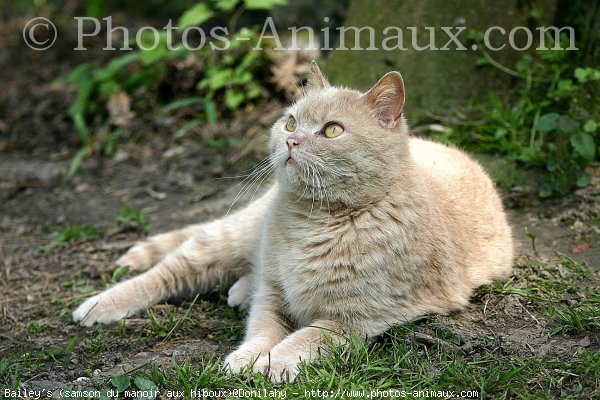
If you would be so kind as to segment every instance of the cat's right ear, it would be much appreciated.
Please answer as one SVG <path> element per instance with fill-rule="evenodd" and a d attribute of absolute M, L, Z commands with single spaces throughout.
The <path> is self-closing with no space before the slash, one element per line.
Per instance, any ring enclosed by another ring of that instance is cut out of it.
<path fill-rule="evenodd" d="M 366 93 L 361 96 L 365 104 L 372 109 L 381 126 L 391 129 L 397 127 L 400 121 L 405 98 L 403 80 L 399 72 L 393 71 L 386 74 Z"/>
<path fill-rule="evenodd" d="M 319 89 L 323 89 L 329 87 L 330 85 L 326 78 L 322 73 L 318 65 L 314 59 L 311 63 L 310 70 L 308 78 L 307 85 L 310 88 Z"/>

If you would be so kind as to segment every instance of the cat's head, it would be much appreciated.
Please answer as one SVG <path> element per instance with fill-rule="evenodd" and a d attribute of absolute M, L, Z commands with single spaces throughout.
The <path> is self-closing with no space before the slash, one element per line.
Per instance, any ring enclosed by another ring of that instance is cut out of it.
<path fill-rule="evenodd" d="M 388 72 L 366 93 L 330 85 L 315 62 L 312 63 L 307 92 L 286 110 L 284 114 L 273 126 L 270 141 L 271 157 L 281 189 L 294 195 L 323 202 L 353 205 L 375 201 L 389 190 L 390 176 L 396 176 L 407 155 L 407 128 L 402 113 L 404 102 L 404 87 L 401 75 L 397 72 Z"/>

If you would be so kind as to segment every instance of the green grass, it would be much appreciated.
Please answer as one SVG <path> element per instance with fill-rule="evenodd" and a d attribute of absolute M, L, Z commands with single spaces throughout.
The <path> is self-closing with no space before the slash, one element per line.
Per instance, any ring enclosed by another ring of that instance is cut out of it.
<path fill-rule="evenodd" d="M 107 390 L 128 384 L 131 391 L 140 386 L 131 384 L 138 381 L 152 382 L 164 396 L 168 392 L 182 392 L 186 398 L 195 397 L 194 393 L 212 394 L 212 398 L 216 397 L 219 389 L 222 397 L 233 398 L 236 389 L 241 398 L 264 398 L 265 392 L 281 396 L 284 391 L 287 399 L 325 396 L 331 398 L 361 399 L 379 390 L 379 398 L 385 397 L 385 393 L 407 393 L 410 399 L 418 391 L 430 393 L 446 393 L 446 397 L 460 397 L 461 391 L 471 391 L 472 398 L 524 398 L 528 399 L 563 398 L 590 398 L 599 394 L 600 380 L 600 352 L 579 351 L 572 361 L 524 360 L 516 356 L 502 354 L 501 348 L 494 352 L 486 351 L 475 356 L 466 356 L 459 351 L 436 345 L 424 346 L 409 339 L 414 325 L 394 328 L 382 341 L 367 342 L 355 337 L 350 337 L 347 345 L 335 347 L 330 355 L 314 365 L 302 365 L 301 373 L 293 383 L 283 386 L 272 384 L 261 375 L 253 376 L 247 375 L 233 376 L 224 373 L 220 367 L 222 361 L 214 356 L 205 358 L 197 365 L 172 363 L 167 366 L 152 366 L 147 371 L 96 383 L 97 387 Z M 462 397 L 469 397 L 464 392 Z"/>
<path fill-rule="evenodd" d="M 494 284 L 481 287 L 478 291 L 478 296 L 488 293 L 507 295 L 517 295 L 526 301 L 529 308 L 542 320 L 550 320 L 548 334 L 553 335 L 561 333 L 578 333 L 600 328 L 600 295 L 598 291 L 598 286 L 585 289 L 594 273 L 581 262 L 573 259 L 566 255 L 556 252 L 557 261 L 553 263 L 546 263 L 534 258 L 525 257 L 518 260 L 515 275 L 503 284 Z M 564 302 L 568 299 L 574 302 L 574 306 Z"/>
<path fill-rule="evenodd" d="M 573 306 L 562 308 L 554 308 L 549 310 L 549 315 L 554 317 L 558 324 L 557 326 L 550 331 L 550 335 L 554 335 L 560 333 L 578 333 L 593 329 L 600 330 L 600 304 L 594 304 L 596 305 L 582 306 Z"/>
<path fill-rule="evenodd" d="M 145 231 L 149 232 L 152 228 L 152 224 L 148 223 L 145 217 L 142 213 L 140 209 L 133 209 L 127 205 L 123 205 L 120 209 L 116 217 L 116 219 L 119 224 L 136 226 Z"/>
<path fill-rule="evenodd" d="M 490 308 L 505 296 L 518 296 L 521 303 L 543 324 L 547 340 L 579 340 L 589 336 L 590 346 L 541 358 L 511 342 L 504 343 L 501 334 L 483 332 L 471 337 L 446 322 L 447 318 L 429 316 L 413 323 L 395 327 L 379 339 L 367 342 L 355 336 L 349 336 L 347 344 L 335 347 L 328 356 L 311 365 L 302 365 L 300 374 L 292 384 L 275 386 L 262 375 L 228 375 L 221 370 L 222 358 L 209 354 L 195 361 L 173 357 L 160 362 L 141 365 L 122 375 L 96 377 L 85 387 L 98 389 L 106 395 L 109 390 L 118 391 L 122 399 L 127 391 L 159 389 L 162 397 L 181 395 L 185 398 L 200 398 L 203 388 L 209 397 L 244 398 L 285 397 L 289 399 L 310 397 L 315 398 L 363 399 L 372 394 L 382 398 L 406 394 L 406 398 L 428 395 L 435 398 L 461 397 L 466 398 L 511 398 L 534 399 L 559 398 L 587 399 L 600 396 L 600 351 L 597 345 L 600 297 L 597 288 L 597 274 L 584 265 L 563 254 L 558 254 L 555 261 L 543 262 L 536 258 L 522 257 L 517 260 L 514 276 L 504 284 L 487 285 L 478 290 L 473 300 L 479 309 L 490 299 Z M 80 360 L 86 377 L 106 362 L 106 357 L 117 358 L 127 366 L 131 355 L 161 347 L 162 342 L 185 343 L 191 332 L 201 332 L 198 337 L 206 337 L 214 342 L 224 341 L 237 343 L 241 341 L 246 313 L 226 307 L 223 288 L 217 288 L 208 296 L 185 303 L 184 307 L 162 306 L 148 309 L 144 321 L 124 321 L 112 327 L 96 327 L 83 334 L 73 330 L 62 343 L 31 349 L 19 349 L 19 354 L 0 361 L 0 384 L 5 388 L 16 388 L 20 382 L 48 371 L 51 365 L 62 364 L 74 357 Z M 55 294 L 53 306 L 60 309 L 60 314 L 74 306 L 70 298 L 62 299 Z M 50 330 L 32 322 L 26 328 L 29 334 L 40 336 Z M 493 324 L 503 315 L 497 306 L 489 321 Z M 87 284 L 76 280 L 63 285 L 70 287 Z M 220 321 L 206 330 L 206 321 Z"/>
<path fill-rule="evenodd" d="M 81 242 L 97 237 L 101 234 L 100 230 L 88 224 L 68 223 L 66 226 L 59 230 L 57 234 L 48 247 L 52 247 L 64 245 L 68 243 Z"/>

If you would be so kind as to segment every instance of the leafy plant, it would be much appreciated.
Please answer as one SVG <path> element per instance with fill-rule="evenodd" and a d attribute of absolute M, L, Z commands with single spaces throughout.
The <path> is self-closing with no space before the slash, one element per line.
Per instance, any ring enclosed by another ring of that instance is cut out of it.
<path fill-rule="evenodd" d="M 532 55 L 524 55 L 512 69 L 497 63 L 485 50 L 478 64 L 493 66 L 518 79 L 518 84 L 509 96 L 491 93 L 485 99 L 478 99 L 473 111 L 483 123 L 474 124 L 468 131 L 462 126 L 453 127 L 450 135 L 439 136 L 443 140 L 457 142 L 473 151 L 505 155 L 509 172 L 524 168 L 540 170 L 543 176 L 538 188 L 540 197 L 566 194 L 574 188 L 586 186 L 590 181 L 590 176 L 584 169 L 598 160 L 599 154 L 600 136 L 598 116 L 593 113 L 594 92 L 600 85 L 600 69 L 578 66 L 568 50 L 550 50 L 555 45 L 550 45 L 547 50 L 538 50 Z M 516 174 L 506 175 L 501 183 L 509 187 L 516 183 Z M 480 33 L 474 33 L 471 37 L 476 41 L 481 38 Z M 466 121 L 469 117 L 459 114 L 457 119 Z M 560 47 L 564 49 L 569 47 L 563 42 Z"/>
<path fill-rule="evenodd" d="M 149 231 L 152 229 L 152 224 L 148 223 L 145 218 L 140 209 L 132 209 L 127 205 L 123 205 L 120 209 L 117 215 L 116 219 L 118 223 L 126 225 L 132 225 L 140 227 L 144 230 Z"/>
<path fill-rule="evenodd" d="M 99 229 L 87 224 L 69 223 L 63 229 L 59 231 L 57 235 L 53 240 L 50 245 L 50 247 L 58 246 L 73 242 L 81 242 L 97 236 L 101 233 Z"/>
<path fill-rule="evenodd" d="M 214 49 L 207 43 L 193 55 L 203 61 L 202 74 L 196 82 L 196 93 L 186 93 L 186 97 L 176 98 L 165 106 L 158 93 L 158 86 L 168 73 L 168 64 L 190 56 L 191 51 L 177 44 L 170 31 L 159 32 L 158 41 L 154 32 L 143 32 L 140 44 L 133 40 L 126 44 L 133 47 L 137 44 L 138 48 L 124 55 L 115 57 L 104 66 L 93 62 L 80 65 L 69 74 L 67 82 L 77 87 L 77 94 L 69 110 L 69 114 L 79 135 L 83 147 L 73 157 L 68 173 L 69 177 L 77 173 L 84 158 L 92 154 L 99 153 L 110 156 L 116 153 L 118 144 L 129 132 L 109 120 L 108 104 L 115 94 L 124 93 L 133 98 L 132 107 L 142 108 L 164 107 L 163 112 L 170 112 L 184 107 L 193 108 L 192 120 L 186 122 L 175 134 L 179 137 L 205 120 L 214 125 L 219 117 L 219 111 L 235 110 L 257 99 L 263 92 L 257 76 L 269 62 L 268 52 L 252 51 L 258 37 L 257 29 L 246 27 L 236 30 L 239 19 L 245 10 L 267 10 L 277 4 L 285 4 L 287 0 L 216 0 L 209 2 L 198 2 L 182 14 L 177 25 L 180 30 L 205 23 L 212 19 L 224 21 L 228 24 L 229 45 L 221 50 Z M 108 121 L 109 135 L 96 135 L 90 125 L 90 121 Z M 95 13 L 103 5 L 101 1 L 93 9 L 89 12 Z M 155 93 L 156 97 L 148 97 L 148 92 Z"/>

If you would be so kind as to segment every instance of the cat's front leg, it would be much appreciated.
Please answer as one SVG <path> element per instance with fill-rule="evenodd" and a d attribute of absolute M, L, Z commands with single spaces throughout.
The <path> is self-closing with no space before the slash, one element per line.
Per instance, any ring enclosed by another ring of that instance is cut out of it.
<path fill-rule="evenodd" d="M 326 355 L 333 344 L 334 345 L 343 342 L 348 331 L 344 325 L 334 321 L 326 320 L 317 320 L 310 326 L 301 329 L 288 336 L 271 350 L 270 353 L 262 356 L 254 363 L 253 368 L 254 372 L 260 372 L 269 377 L 272 381 L 280 383 L 286 381 L 290 382 L 294 380 L 299 372 L 299 366 L 301 362 L 309 363 L 314 361 L 317 357 Z"/>
<path fill-rule="evenodd" d="M 290 333 L 292 328 L 291 323 L 287 317 L 281 312 L 282 306 L 280 295 L 276 289 L 264 287 L 266 285 L 260 285 L 257 289 L 257 295 L 253 300 L 248 319 L 246 337 L 244 341 L 239 348 L 227 356 L 224 362 L 224 369 L 235 374 L 242 372 L 247 368 L 250 368 L 261 356 L 265 355 Z"/>
<path fill-rule="evenodd" d="M 230 243 L 214 238 L 210 238 L 205 235 L 198 234 L 190 238 L 173 252 L 167 255 L 161 262 L 151 269 L 129 280 L 122 282 L 87 300 L 74 311 L 73 316 L 74 321 L 88 327 L 96 323 L 111 323 L 138 312 L 158 302 L 172 297 L 195 292 L 205 292 L 219 282 L 233 276 L 240 275 L 238 268 L 242 255 L 235 249 L 236 243 Z"/>

